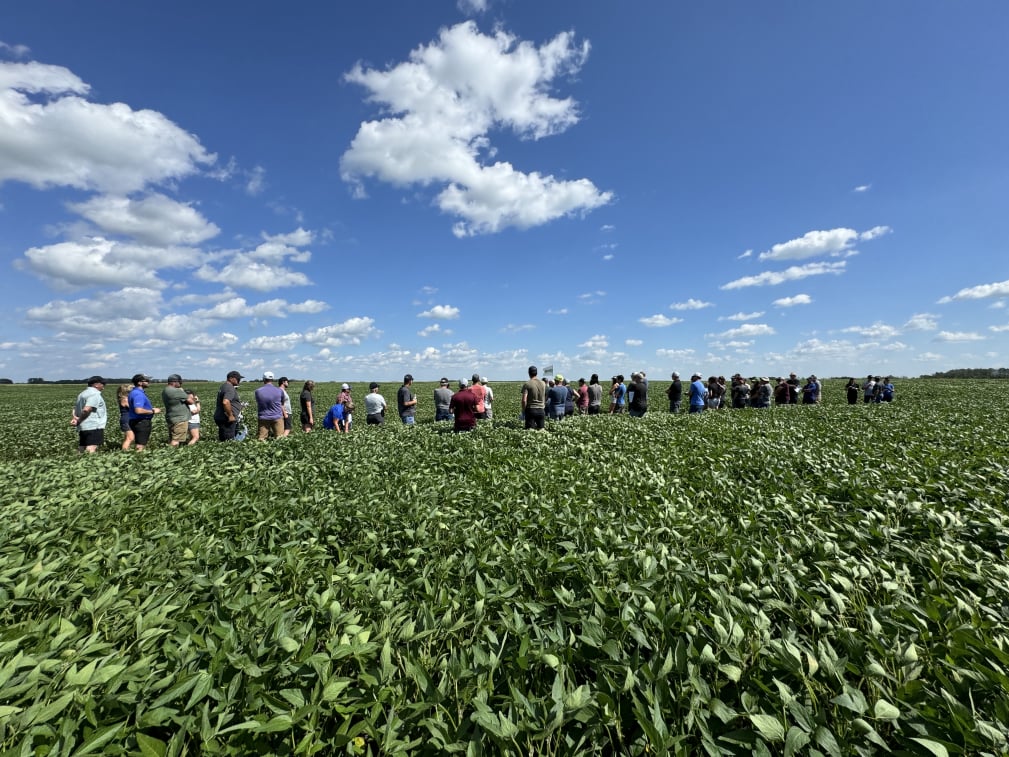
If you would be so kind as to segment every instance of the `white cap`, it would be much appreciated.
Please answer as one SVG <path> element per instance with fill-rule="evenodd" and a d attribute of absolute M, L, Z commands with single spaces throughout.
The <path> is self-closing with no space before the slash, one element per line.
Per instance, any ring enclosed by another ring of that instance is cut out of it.
<path fill-rule="evenodd" d="M 262 379 L 264 381 L 273 381 L 275 377 L 271 371 L 264 371 Z"/>
<path fill-rule="evenodd" d="M 346 383 L 343 383 L 341 387 L 342 390 L 348 390 L 350 389 L 350 385 Z"/>

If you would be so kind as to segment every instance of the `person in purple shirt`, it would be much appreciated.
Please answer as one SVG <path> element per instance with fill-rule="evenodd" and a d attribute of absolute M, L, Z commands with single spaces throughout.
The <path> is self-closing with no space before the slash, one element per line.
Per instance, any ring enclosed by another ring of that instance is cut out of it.
<path fill-rule="evenodd" d="M 284 436 L 284 425 L 283 390 L 274 384 L 275 377 L 272 372 L 268 371 L 263 374 L 263 385 L 254 392 L 258 411 L 258 440 L 265 440 L 272 434 L 276 439 Z"/>

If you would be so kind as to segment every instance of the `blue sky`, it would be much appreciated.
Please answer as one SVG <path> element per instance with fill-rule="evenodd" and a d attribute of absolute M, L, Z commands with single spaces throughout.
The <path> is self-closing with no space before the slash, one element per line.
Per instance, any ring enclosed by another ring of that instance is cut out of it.
<path fill-rule="evenodd" d="M 5 6 L 0 31 L 0 319 L 0 374 L 16 380 L 147 373 L 216 379 L 234 367 L 251 376 L 263 370 L 319 380 L 485 375 L 518 380 L 531 362 L 569 375 L 690 372 L 730 374 L 915 375 L 958 367 L 1004 366 L 1009 345 L 1009 128 L 1009 5 L 1003 2 L 689 3 L 489 0 L 278 5 L 266 2 L 72 3 L 39 0 Z"/>

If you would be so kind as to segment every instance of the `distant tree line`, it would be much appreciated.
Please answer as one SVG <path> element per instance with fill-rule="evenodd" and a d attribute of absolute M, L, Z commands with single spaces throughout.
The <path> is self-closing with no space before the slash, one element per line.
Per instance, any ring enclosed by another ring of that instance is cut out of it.
<path fill-rule="evenodd" d="M 39 377 L 32 377 L 27 380 L 27 384 L 55 384 L 64 385 L 69 384 L 78 385 L 82 385 L 87 383 L 88 378 L 72 379 L 49 380 Z M 126 378 L 120 378 L 104 377 L 106 385 L 121 384 L 132 384 L 132 377 Z M 186 379 L 195 383 L 205 382 L 207 380 L 201 379 Z M 8 379 L 0 379 L 0 384 L 13 382 Z M 162 383 L 158 379 L 154 379 L 151 383 Z"/>
<path fill-rule="evenodd" d="M 923 375 L 922 378 L 946 379 L 957 379 L 961 378 L 970 379 L 992 378 L 999 379 L 1009 379 L 1009 368 L 961 368 L 941 372 L 937 372 L 930 375 Z"/>

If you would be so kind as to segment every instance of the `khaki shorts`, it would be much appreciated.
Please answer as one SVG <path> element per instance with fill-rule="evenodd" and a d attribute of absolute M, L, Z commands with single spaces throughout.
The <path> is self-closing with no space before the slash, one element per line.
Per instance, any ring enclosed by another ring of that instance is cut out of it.
<path fill-rule="evenodd" d="M 258 419 L 258 440 L 266 440 L 271 434 L 271 430 L 273 436 L 278 438 L 282 436 L 284 431 L 284 421 L 282 417 L 277 419 L 270 420 Z"/>
<path fill-rule="evenodd" d="M 176 423 L 169 425 L 169 442 L 184 443 L 187 441 L 188 437 L 189 421 L 181 421 Z"/>

